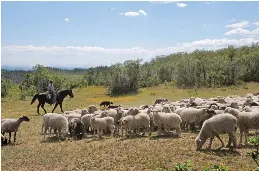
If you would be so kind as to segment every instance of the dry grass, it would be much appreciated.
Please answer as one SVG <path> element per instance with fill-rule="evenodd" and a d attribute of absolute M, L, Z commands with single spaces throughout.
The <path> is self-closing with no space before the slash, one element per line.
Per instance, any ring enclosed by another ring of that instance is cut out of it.
<path fill-rule="evenodd" d="M 150 139 L 149 137 L 124 139 L 126 138 L 111 138 L 107 137 L 101 140 L 97 140 L 90 137 L 84 139 L 80 141 L 70 141 L 58 142 L 54 135 L 46 142 L 42 142 L 44 136 L 40 134 L 43 111 L 41 109 L 41 115 L 36 115 L 36 104 L 30 105 L 30 99 L 23 101 L 18 100 L 18 93 L 14 93 L 13 97 L 2 104 L 2 118 L 17 118 L 22 115 L 28 115 L 31 119 L 30 123 L 22 123 L 20 129 L 17 134 L 17 141 L 15 145 L 4 146 L 1 150 L 2 170 L 6 171 L 17 170 L 21 171 L 26 170 L 154 170 L 159 167 L 170 170 L 175 163 L 191 160 L 194 166 L 199 170 L 214 163 L 228 165 L 233 170 L 252 170 L 256 167 L 251 158 L 247 157 L 246 152 L 250 149 L 246 148 L 240 149 L 236 152 L 231 152 L 226 149 L 210 152 L 206 151 L 196 152 L 194 142 L 197 133 L 184 132 L 181 138 L 156 138 Z M 248 84 L 246 88 L 242 87 L 238 88 L 201 89 L 197 91 L 191 90 L 182 90 L 163 85 L 158 87 L 141 89 L 139 94 L 135 95 L 112 98 L 108 97 L 103 87 L 90 87 L 83 89 L 74 91 L 75 98 L 69 100 L 68 97 L 64 102 L 64 110 L 69 110 L 86 107 L 91 104 L 97 105 L 103 100 L 110 100 L 115 102 L 114 104 L 125 106 L 138 106 L 142 104 L 152 104 L 156 98 L 167 98 L 171 100 L 178 100 L 182 98 L 187 98 L 191 96 L 207 97 L 231 95 L 244 95 L 249 92 L 259 92 L 259 84 Z M 215 150 L 220 144 L 216 138 L 212 144 Z M 53 106 L 46 105 L 46 109 L 50 112 Z M 226 142 L 228 136 L 222 136 Z M 58 107 L 56 112 L 61 112 Z"/>

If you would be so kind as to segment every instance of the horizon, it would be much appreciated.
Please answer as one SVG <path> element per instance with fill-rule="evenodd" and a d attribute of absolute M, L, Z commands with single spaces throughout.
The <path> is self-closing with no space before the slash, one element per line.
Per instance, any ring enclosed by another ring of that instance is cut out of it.
<path fill-rule="evenodd" d="M 166 1 L 162 2 L 139 1 L 123 2 L 124 1 L 102 2 L 30 2 L 8 2 L 2 2 L 2 44 L 1 46 L 2 50 L 1 67 L 14 68 L 31 68 L 37 64 L 43 65 L 47 67 L 64 68 L 87 68 L 101 66 L 109 66 L 119 62 L 121 63 L 127 60 L 143 59 L 144 62 L 161 55 L 167 55 L 180 52 L 191 52 L 197 49 L 214 50 L 224 48 L 230 45 L 237 47 L 248 45 L 259 42 L 259 2 L 241 2 L 201 1 L 197 2 L 193 1 L 171 2 Z"/>

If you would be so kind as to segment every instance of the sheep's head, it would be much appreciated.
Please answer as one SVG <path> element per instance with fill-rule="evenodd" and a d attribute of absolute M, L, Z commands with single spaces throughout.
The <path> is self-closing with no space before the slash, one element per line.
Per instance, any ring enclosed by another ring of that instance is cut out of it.
<path fill-rule="evenodd" d="M 216 114 L 215 110 L 211 109 L 205 109 L 206 113 L 207 114 L 206 119 L 208 119 L 213 116 L 216 115 Z"/>
<path fill-rule="evenodd" d="M 200 150 L 204 144 L 206 140 L 206 139 L 200 137 L 196 137 L 195 141 L 196 145 L 196 151 Z"/>
<path fill-rule="evenodd" d="M 25 121 L 29 122 L 30 120 L 27 116 L 23 116 L 19 118 L 21 121 Z"/>
<path fill-rule="evenodd" d="M 98 110 L 96 106 L 94 105 L 90 105 L 88 108 L 89 113 L 93 113 Z"/>

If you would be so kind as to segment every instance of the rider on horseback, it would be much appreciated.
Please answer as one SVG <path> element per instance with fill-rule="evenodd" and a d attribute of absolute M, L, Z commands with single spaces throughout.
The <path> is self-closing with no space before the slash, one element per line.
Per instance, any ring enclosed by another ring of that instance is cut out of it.
<path fill-rule="evenodd" d="M 51 98 L 53 105 L 56 101 L 56 96 L 54 87 L 53 82 L 53 80 L 50 80 L 49 84 L 47 88 L 48 92 L 48 96 L 50 100 Z"/>

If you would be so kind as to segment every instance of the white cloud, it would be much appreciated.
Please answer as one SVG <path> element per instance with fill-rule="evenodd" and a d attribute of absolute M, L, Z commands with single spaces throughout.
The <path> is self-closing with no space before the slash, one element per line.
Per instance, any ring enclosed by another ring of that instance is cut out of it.
<path fill-rule="evenodd" d="M 146 16 L 148 14 L 143 10 L 139 10 L 138 12 Z"/>
<path fill-rule="evenodd" d="M 240 21 L 242 22 L 232 24 L 225 26 L 228 28 L 241 28 L 248 27 L 249 26 L 249 22 L 247 21 Z"/>
<path fill-rule="evenodd" d="M 251 23 L 257 26 L 259 26 L 259 22 L 253 22 L 255 23 Z"/>
<path fill-rule="evenodd" d="M 123 16 L 133 17 L 140 16 L 140 14 L 145 15 L 146 17 L 147 13 L 143 10 L 138 10 L 140 11 L 136 12 L 131 11 L 123 13 L 119 13 L 119 15 L 125 15 Z"/>
<path fill-rule="evenodd" d="M 223 38 L 225 39 L 207 39 L 195 41 L 187 43 L 179 43 L 169 47 L 158 48 L 154 49 L 147 49 L 139 47 L 130 48 L 126 49 L 110 49 L 101 47 L 75 46 L 35 46 L 31 45 L 23 46 L 2 46 L 2 65 L 15 66 L 24 66 L 31 67 L 37 64 L 41 64 L 46 66 L 73 67 L 91 67 L 103 65 L 110 65 L 119 62 L 123 62 L 126 60 L 141 58 L 145 61 L 149 60 L 157 55 L 165 55 L 173 53 L 182 52 L 191 52 L 197 49 L 204 49 L 213 50 L 226 47 L 229 45 L 240 46 L 247 45 L 251 45 L 252 42 L 259 42 L 259 38 L 229 39 Z"/>
<path fill-rule="evenodd" d="M 110 8 L 111 11 L 114 11 L 114 8 Z"/>
<path fill-rule="evenodd" d="M 173 2 L 175 1 L 150 1 L 151 3 L 160 4 L 168 4 Z"/>
<path fill-rule="evenodd" d="M 209 5 L 212 3 L 210 2 L 204 2 Z"/>
<path fill-rule="evenodd" d="M 183 8 L 189 5 L 183 3 L 177 2 L 179 3 L 176 3 L 178 7 Z"/>
<path fill-rule="evenodd" d="M 65 18 L 64 21 L 67 22 L 69 21 L 69 18 Z"/>
<path fill-rule="evenodd" d="M 232 35 L 237 35 L 246 36 L 253 37 L 257 36 L 258 38 L 259 34 L 259 28 L 257 28 L 253 30 L 249 31 L 251 30 L 247 30 L 242 28 L 236 28 L 234 29 L 229 31 L 224 34 L 229 36 Z"/>

